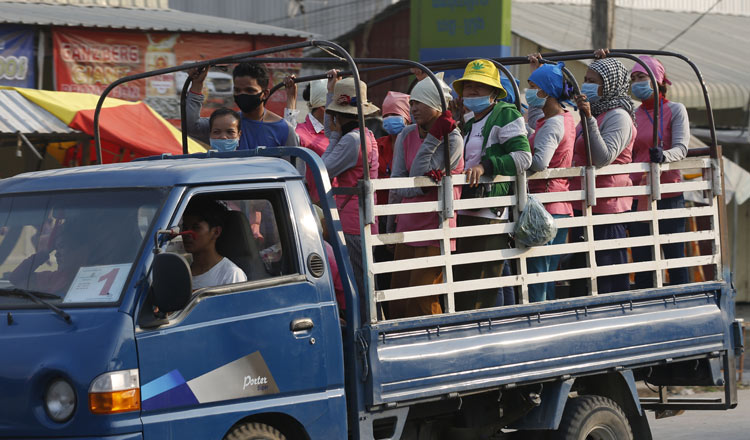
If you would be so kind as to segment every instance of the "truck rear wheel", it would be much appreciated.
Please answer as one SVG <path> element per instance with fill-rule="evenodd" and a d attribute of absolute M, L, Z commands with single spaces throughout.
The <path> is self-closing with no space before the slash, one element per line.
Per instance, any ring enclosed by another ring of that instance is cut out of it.
<path fill-rule="evenodd" d="M 632 432 L 626 416 L 620 407 L 612 400 L 601 396 L 583 395 L 569 400 L 565 408 L 560 426 L 553 438 L 561 440 L 633 440 Z"/>
<path fill-rule="evenodd" d="M 276 429 L 268 425 L 260 423 L 246 423 L 236 427 L 225 436 L 225 440 L 286 440 L 286 437 Z"/>

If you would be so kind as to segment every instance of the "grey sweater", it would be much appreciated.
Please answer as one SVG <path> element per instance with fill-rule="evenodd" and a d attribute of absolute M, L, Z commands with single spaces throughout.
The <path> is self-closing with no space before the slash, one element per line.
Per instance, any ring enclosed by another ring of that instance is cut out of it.
<path fill-rule="evenodd" d="M 675 162 L 684 159 L 687 155 L 690 138 L 690 132 L 688 114 L 684 104 L 669 101 L 667 105 L 672 113 L 671 124 L 672 144 L 669 150 L 664 149 L 664 162 Z"/>
<path fill-rule="evenodd" d="M 416 125 L 409 125 L 403 129 L 396 139 L 394 147 L 391 177 L 415 177 L 422 176 L 432 170 L 444 170 L 444 143 L 433 136 L 429 134 L 424 139 L 410 167 L 407 171 L 405 156 L 404 139 L 414 130 L 418 129 Z M 448 135 L 451 169 L 457 167 L 463 155 L 464 142 L 460 132 L 457 127 Z M 403 198 L 420 196 L 425 194 L 421 187 L 389 190 L 389 203 L 397 203 Z"/>
<path fill-rule="evenodd" d="M 564 116 L 560 114 L 547 119 L 543 126 L 537 131 L 534 137 L 534 151 L 530 171 L 534 172 L 538 172 L 546 170 L 557 149 L 565 134 L 564 120 Z"/>
<path fill-rule="evenodd" d="M 597 122 L 596 118 L 590 117 L 586 120 L 588 128 L 591 148 L 592 164 L 599 169 L 612 163 L 626 147 L 630 142 L 634 134 L 632 120 L 630 114 L 625 110 L 621 108 L 615 108 L 605 113 L 605 115 L 600 125 Z"/>

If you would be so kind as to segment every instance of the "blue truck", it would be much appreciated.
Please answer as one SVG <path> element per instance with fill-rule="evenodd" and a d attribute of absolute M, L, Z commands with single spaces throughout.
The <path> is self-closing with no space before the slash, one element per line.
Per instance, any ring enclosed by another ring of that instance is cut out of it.
<path fill-rule="evenodd" d="M 665 214 L 655 209 L 660 184 L 627 189 L 628 193 L 651 196 L 654 208 L 636 214 L 571 218 L 559 226 L 591 226 L 597 222 L 656 221 L 667 216 L 708 217 L 710 230 L 639 237 L 616 243 L 595 240 L 534 248 L 515 247 L 479 257 L 516 260 L 518 273 L 493 279 L 446 283 L 426 288 L 386 289 L 373 282 L 377 274 L 433 265 L 450 273 L 451 265 L 473 260 L 471 255 L 451 255 L 450 246 L 438 259 L 374 263 L 372 248 L 397 243 L 512 231 L 512 221 L 491 230 L 448 228 L 399 234 L 373 234 L 368 226 L 377 216 L 405 212 L 439 212 L 447 219 L 454 209 L 501 206 L 520 212 L 525 194 L 479 200 L 452 200 L 452 186 L 466 184 L 462 177 L 374 180 L 360 185 L 365 290 L 358 293 L 325 167 L 319 157 L 301 148 L 262 148 L 252 151 L 155 157 L 132 162 L 28 173 L 0 181 L 0 438 L 113 439 L 512 439 L 651 439 L 646 410 L 666 416 L 685 410 L 725 410 L 737 405 L 735 359 L 742 347 L 740 327 L 734 317 L 734 290 L 723 257 L 720 156 L 698 156 L 673 164 L 636 164 L 554 170 L 527 176 L 494 178 L 495 182 L 512 181 L 524 189 L 526 179 L 682 169 L 701 170 L 702 179 L 664 186 L 663 191 L 702 191 L 707 204 Z M 228 209 L 217 250 L 246 272 L 246 282 L 192 290 L 190 269 L 181 246 L 180 221 L 189 202 L 199 197 L 219 201 Z M 546 253 L 594 252 L 604 246 L 652 245 L 694 241 L 711 242 L 711 254 L 675 259 L 625 265 L 568 269 L 542 274 L 526 274 L 524 259 Z M 346 311 L 342 318 L 324 242 L 305 184 L 289 157 L 304 161 L 315 177 L 331 245 L 345 293 Z M 455 312 L 453 297 L 473 288 L 515 286 L 519 300 L 517 305 Z M 440 315 L 387 320 L 378 309 L 385 301 L 439 293 L 447 311 Z M 529 283 L 591 278 L 589 292 L 538 304 L 527 301 Z M 596 295 L 596 277 L 652 269 L 656 288 Z M 440 197 L 436 203 L 375 206 L 375 191 L 409 186 L 437 187 Z M 713 268 L 713 278 L 675 287 L 664 282 L 662 272 L 672 267 Z M 725 391 L 721 399 L 678 399 L 666 393 L 669 386 L 719 386 Z M 596 200 L 585 185 L 582 191 L 539 195 L 543 203 L 558 198 Z M 252 232 L 249 213 L 262 213 L 261 238 Z M 656 389 L 657 397 L 639 396 L 640 382 Z"/>

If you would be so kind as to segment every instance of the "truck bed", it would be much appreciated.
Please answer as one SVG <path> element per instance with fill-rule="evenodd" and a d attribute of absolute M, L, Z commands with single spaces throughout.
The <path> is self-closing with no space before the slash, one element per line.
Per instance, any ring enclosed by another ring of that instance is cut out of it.
<path fill-rule="evenodd" d="M 550 302 L 502 307 L 485 310 L 380 323 L 369 326 L 370 406 L 431 399 L 455 393 L 557 379 L 603 371 L 655 365 L 690 357 L 716 357 L 731 346 L 728 307 L 733 307 L 732 289 L 724 282 L 706 282 L 679 286 L 585 297 Z"/>

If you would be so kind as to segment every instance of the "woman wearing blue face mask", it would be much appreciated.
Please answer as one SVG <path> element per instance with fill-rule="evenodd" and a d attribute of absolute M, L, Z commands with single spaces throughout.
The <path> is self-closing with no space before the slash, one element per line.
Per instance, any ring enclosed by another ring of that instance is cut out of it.
<path fill-rule="evenodd" d="M 659 98 L 658 127 L 658 145 L 654 145 L 653 134 L 654 92 L 648 75 L 641 64 L 636 63 L 631 71 L 631 91 L 635 98 L 641 101 L 641 105 L 636 111 L 636 123 L 639 128 L 633 149 L 633 162 L 653 162 L 657 163 L 674 162 L 684 159 L 687 154 L 690 135 L 687 110 L 683 104 L 669 101 L 666 97 L 667 87 L 671 82 L 667 79 L 664 67 L 657 59 L 649 56 L 641 56 L 640 59 L 645 62 L 653 73 L 657 82 Z M 684 208 L 684 193 L 664 193 L 656 203 L 659 210 Z M 685 218 L 659 220 L 659 234 L 685 233 Z M 661 245 L 665 259 L 681 258 L 685 256 L 684 242 Z M 684 284 L 689 281 L 688 268 L 675 268 L 668 270 L 670 285 Z M 635 274 L 635 289 L 653 288 L 653 272 L 641 272 Z M 637 247 L 631 249 L 634 262 L 648 261 L 653 260 L 653 247 Z M 649 222 L 634 222 L 627 225 L 631 237 L 650 235 Z M 660 180 L 662 184 L 682 182 L 681 170 L 666 170 L 661 173 Z M 633 203 L 633 211 L 649 210 L 648 197 L 639 195 Z M 634 185 L 646 185 L 643 173 L 635 173 L 630 175 Z"/>
<path fill-rule="evenodd" d="M 478 59 L 469 63 L 462 78 L 453 82 L 453 88 L 462 99 L 464 108 L 475 114 L 463 127 L 465 172 L 469 186 L 464 188 L 462 198 L 503 196 L 509 194 L 510 186 L 507 182 L 485 186 L 479 184 L 479 177 L 499 175 L 515 176 L 529 168 L 532 160 L 524 118 L 513 104 L 497 100 L 505 97 L 507 93 L 502 85 L 497 67 L 490 60 Z M 481 291 L 464 292 L 455 296 L 456 311 L 469 310 L 516 303 L 514 298 L 503 298 L 503 304 L 498 304 L 497 288 Z M 500 260 L 456 266 L 453 279 L 457 281 L 497 277 L 501 276 L 504 262 Z M 468 253 L 507 248 L 508 234 L 499 234 L 483 237 L 470 237 L 457 239 L 457 253 Z M 485 208 L 485 209 L 457 211 L 458 227 L 493 224 L 507 221 L 507 214 Z"/>
<path fill-rule="evenodd" d="M 383 121 L 383 128 L 388 134 L 377 139 L 379 165 L 378 170 L 378 179 L 385 179 L 391 176 L 396 138 L 411 121 L 410 108 L 410 95 L 390 90 L 383 101 L 382 107 Z M 377 262 L 393 261 L 393 249 L 386 246 L 377 246 L 374 252 L 374 257 Z M 391 286 L 391 273 L 376 275 L 377 286 Z M 376 192 L 377 202 L 380 205 L 388 204 L 389 196 L 389 190 L 381 190 Z M 380 231 L 387 231 L 387 216 L 379 216 Z"/>
<path fill-rule="evenodd" d="M 629 95 L 629 72 L 618 60 L 611 58 L 602 58 L 592 63 L 586 72 L 580 95 L 576 97 L 577 105 L 586 117 L 580 122 L 587 124 L 590 139 L 591 165 L 598 168 L 613 164 L 631 164 L 633 147 L 637 132 L 634 122 L 634 107 Z M 629 211 L 632 204 L 632 196 L 597 198 L 596 205 L 592 207 L 593 214 L 611 214 Z M 597 278 L 598 293 L 625 291 L 629 289 L 629 274 L 620 274 Z M 594 225 L 594 240 L 612 240 L 626 238 L 625 224 Z M 596 251 L 596 265 L 601 266 L 627 263 L 627 248 Z M 601 175 L 596 177 L 596 188 L 622 187 L 633 186 L 629 174 Z M 589 166 L 580 125 L 576 131 L 576 138 L 573 157 L 573 167 Z M 587 294 L 586 280 L 575 280 L 571 285 L 571 294 L 578 296 Z M 571 241 L 581 241 L 583 234 L 583 228 L 571 228 Z M 581 177 L 570 179 L 570 191 L 581 190 Z M 573 206 L 576 216 L 581 216 L 583 208 L 580 201 L 574 201 Z M 574 266 L 585 267 L 580 255 L 575 255 Z"/>
<path fill-rule="evenodd" d="M 540 54 L 529 55 L 530 67 L 532 72 L 528 80 L 530 88 L 526 92 L 526 100 L 529 106 L 529 125 L 534 126 L 533 133 L 528 136 L 533 157 L 530 172 L 540 172 L 550 168 L 571 168 L 575 135 L 575 122 L 572 114 L 563 107 L 562 102 L 568 99 L 573 88 L 564 79 L 562 71 L 563 63 L 556 65 L 549 64 L 539 65 Z M 567 192 L 569 188 L 568 178 L 556 179 L 538 179 L 528 180 L 529 193 Z M 556 270 L 560 259 L 560 255 L 528 258 L 528 273 L 538 273 Z M 555 299 L 555 282 L 549 282 L 529 285 L 529 301 L 535 302 Z M 545 203 L 546 210 L 556 218 L 572 217 L 573 213 L 571 201 Z M 565 243 L 567 239 L 567 228 L 559 228 L 556 237 L 547 244 Z"/>
<path fill-rule="evenodd" d="M 378 179 L 390 178 L 392 166 L 394 146 L 395 141 L 399 133 L 403 130 L 405 126 L 411 124 L 410 107 L 410 95 L 398 92 L 389 91 L 384 99 L 382 107 L 383 121 L 383 129 L 389 134 L 377 139 L 377 143 L 379 155 Z M 378 199 L 378 204 L 388 204 L 388 191 L 379 191 L 377 195 Z"/>
<path fill-rule="evenodd" d="M 240 133 L 240 118 L 237 112 L 228 108 L 224 107 L 216 110 L 212 113 L 209 119 L 209 123 L 210 145 L 211 149 L 221 152 L 235 151 L 239 145 Z"/>

